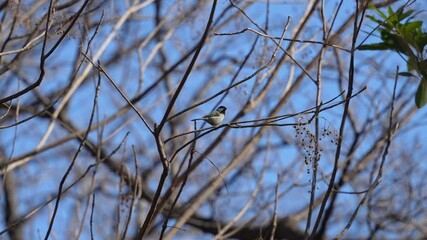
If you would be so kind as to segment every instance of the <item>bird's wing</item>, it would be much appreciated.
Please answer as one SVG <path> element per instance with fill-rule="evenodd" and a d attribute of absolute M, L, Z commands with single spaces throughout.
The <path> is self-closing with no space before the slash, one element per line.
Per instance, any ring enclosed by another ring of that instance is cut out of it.
<path fill-rule="evenodd" d="M 220 116 L 221 114 L 221 113 L 217 111 L 215 111 L 211 112 L 211 113 L 204 116 L 203 118 L 216 117 Z"/>

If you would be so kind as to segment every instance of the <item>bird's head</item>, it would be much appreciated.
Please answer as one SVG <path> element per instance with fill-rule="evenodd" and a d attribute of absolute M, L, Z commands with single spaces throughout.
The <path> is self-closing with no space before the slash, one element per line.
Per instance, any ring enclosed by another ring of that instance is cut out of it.
<path fill-rule="evenodd" d="M 220 112 L 221 113 L 225 114 L 225 112 L 227 108 L 223 106 L 219 106 L 216 111 Z"/>

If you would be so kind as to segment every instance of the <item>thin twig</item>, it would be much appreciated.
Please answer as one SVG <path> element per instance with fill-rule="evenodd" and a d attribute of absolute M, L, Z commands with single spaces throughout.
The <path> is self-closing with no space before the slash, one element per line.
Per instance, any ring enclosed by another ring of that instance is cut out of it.
<path fill-rule="evenodd" d="M 353 34 L 352 41 L 350 58 L 349 69 L 348 75 L 349 75 L 348 85 L 346 99 L 342 115 L 339 133 L 335 155 L 334 164 L 331 176 L 326 193 L 324 195 L 316 221 L 309 239 L 314 239 L 317 235 L 317 230 L 323 217 L 323 215 L 326 205 L 333 188 L 335 180 L 338 170 L 338 166 L 341 153 L 342 142 L 344 134 L 345 124 L 347 119 L 348 111 L 353 90 L 354 78 L 354 64 L 355 50 L 357 38 L 359 29 L 358 23 L 359 13 L 359 4 L 357 0 L 356 1 L 355 16 L 354 20 L 353 29 Z"/>
<path fill-rule="evenodd" d="M 175 92 L 170 101 L 161 121 L 158 126 L 156 130 L 160 133 L 164 125 L 167 121 L 170 113 L 176 101 L 188 78 L 191 73 L 193 68 L 200 53 L 208 36 L 211 26 L 212 25 L 215 12 L 217 3 L 217 0 L 214 0 L 212 6 L 211 10 L 210 15 L 205 28 L 204 33 L 190 62 L 190 63 L 185 72 Z"/>
<path fill-rule="evenodd" d="M 212 4 L 210 15 L 206 25 L 204 33 L 199 43 L 191 61 L 179 85 L 176 91 L 172 97 L 165 112 L 159 125 L 154 127 L 154 135 L 159 156 L 162 163 L 163 169 L 160 179 L 149 210 L 143 224 L 139 227 L 137 239 L 142 239 L 150 227 L 152 221 L 155 216 L 158 203 L 164 184 L 168 175 L 170 164 L 166 156 L 164 145 L 160 135 L 163 127 L 166 122 L 169 115 L 176 101 L 188 78 L 205 42 L 208 36 L 214 16 L 216 8 L 217 0 L 214 0 Z"/>
<path fill-rule="evenodd" d="M 121 239 L 125 239 L 130 222 L 132 216 L 133 210 L 133 208 L 135 204 L 135 200 L 137 199 L 139 190 L 138 191 L 139 185 L 138 178 L 139 174 L 138 167 L 138 162 L 136 150 L 134 145 L 132 145 L 132 149 L 133 153 L 135 170 L 134 185 L 133 193 L 132 195 L 131 202 L 131 206 L 130 206 L 128 215 L 125 223 L 124 224 L 124 229 L 122 230 Z"/>
<path fill-rule="evenodd" d="M 277 44 L 276 42 L 276 47 L 272 54 L 271 58 L 270 58 L 269 62 L 263 65 L 253 72 L 253 73 L 239 81 L 233 84 L 232 84 L 213 95 L 198 103 L 194 104 L 191 106 L 179 112 L 168 118 L 168 122 L 169 121 L 178 116 L 186 112 L 211 100 L 224 93 L 226 93 L 231 89 L 246 82 L 254 77 L 264 70 L 272 65 L 276 58 L 279 49 L 282 48 L 281 44 L 288 28 L 291 19 L 292 18 L 288 17 L 287 22 L 282 32 L 281 38 L 279 42 Z"/>
<path fill-rule="evenodd" d="M 159 240 L 163 239 L 163 236 L 166 230 L 168 222 L 171 216 L 177 202 L 185 186 L 188 179 L 188 177 L 190 173 L 190 168 L 193 160 L 196 147 L 196 141 L 193 141 L 193 143 L 191 147 L 189 160 L 188 162 L 188 166 L 186 172 L 184 176 L 185 176 L 183 180 L 176 196 L 170 207 L 169 212 L 164 221 L 162 227 L 161 233 L 159 239 Z M 194 129 L 198 128 L 197 127 L 197 123 L 198 122 L 194 121 Z M 195 139 L 197 135 L 195 131 L 194 136 Z"/>
<path fill-rule="evenodd" d="M 281 176 L 277 175 L 277 181 L 275 191 L 275 200 L 273 214 L 272 228 L 271 233 L 270 240 L 274 240 L 275 233 L 277 226 L 277 218 L 278 200 L 278 193 L 280 181 L 280 177 Z"/>
<path fill-rule="evenodd" d="M 310 40 L 305 40 L 295 39 L 285 38 L 282 40 L 286 41 L 302 43 L 309 43 L 329 46 L 335 48 L 342 50 L 346 52 L 350 52 L 350 50 L 346 49 L 347 48 L 332 43 Z M 277 40 L 281 38 L 277 36 L 272 36 L 258 31 L 249 27 L 248 27 L 236 32 L 224 33 L 214 33 L 214 35 L 219 36 L 224 36 L 235 35 L 243 33 L 247 31 L 249 31 L 261 36 L 271 39 L 275 39 Z"/>
<path fill-rule="evenodd" d="M 360 208 L 362 206 L 372 193 L 374 189 L 378 186 L 381 180 L 383 173 L 383 168 L 386 158 L 388 154 L 388 150 L 391 144 L 392 136 L 397 129 L 393 129 L 393 115 L 397 83 L 399 74 L 399 66 L 396 67 L 394 86 L 393 87 L 393 93 L 391 101 L 390 113 L 389 118 L 389 125 L 387 133 L 386 145 L 383 153 L 377 175 L 374 181 L 366 192 L 364 196 L 353 213 L 345 228 L 337 235 L 336 239 L 341 239 L 350 228 L 354 220 L 357 215 Z"/>
<path fill-rule="evenodd" d="M 40 85 L 43 79 L 45 73 L 44 66 L 45 62 L 49 57 L 56 49 L 67 35 L 72 28 L 79 17 L 89 2 L 89 0 L 87 0 L 83 3 L 81 7 L 77 12 L 67 28 L 61 35 L 57 41 L 49 51 L 45 55 L 45 49 L 48 36 L 48 31 L 50 27 L 50 17 L 53 7 L 53 0 L 51 0 L 49 6 L 47 15 L 46 26 L 40 59 L 40 63 L 39 67 L 40 69 L 40 73 L 37 80 L 32 84 L 24 89 L 7 97 L 0 99 L 0 104 L 5 103 L 9 101 L 25 94 Z"/>
<path fill-rule="evenodd" d="M 326 45 L 323 45 L 318 57 L 316 87 L 316 110 L 314 120 L 315 129 L 314 132 L 314 157 L 311 162 L 312 174 L 310 194 L 310 198 L 309 209 L 307 216 L 306 226 L 305 231 L 305 240 L 310 236 L 309 230 L 310 231 L 312 216 L 316 194 L 317 180 L 318 168 L 318 164 L 320 160 L 319 141 L 319 120 L 320 110 L 322 105 L 321 101 L 322 85 L 322 63 L 323 59 L 326 49 Z M 320 13 L 322 21 L 323 41 L 327 42 L 329 38 L 327 31 L 327 24 L 325 14 L 325 1 L 321 0 L 320 5 Z M 336 11 L 335 16 L 339 13 Z"/>
<path fill-rule="evenodd" d="M 14 228 L 18 225 L 29 219 L 29 218 L 35 214 L 40 210 L 51 203 L 52 201 L 56 200 L 59 195 L 63 195 L 66 193 L 76 185 L 83 179 L 84 179 L 91 169 L 98 166 L 106 160 L 112 157 L 121 147 L 129 135 L 128 131 L 125 136 L 115 149 L 112 150 L 111 153 L 106 156 L 98 162 L 95 163 L 88 166 L 83 174 L 67 187 L 63 189 L 63 191 L 59 194 L 46 201 L 46 202 L 41 204 L 37 207 L 36 207 L 28 213 L 20 218 L 15 222 L 11 225 L 7 226 L 4 230 L 0 231 L 0 236 L 10 231 L 10 230 Z"/>
<path fill-rule="evenodd" d="M 258 119 L 241 121 L 227 123 L 216 127 L 209 127 L 190 131 L 176 135 L 164 140 L 164 144 L 176 138 L 184 136 L 191 134 L 195 132 L 201 132 L 215 129 L 223 127 L 238 128 L 245 128 L 265 126 L 292 126 L 298 124 L 302 124 L 300 123 L 272 124 L 275 122 L 280 121 L 294 117 L 299 115 L 303 115 L 316 113 L 316 106 L 299 112 L 298 113 L 286 114 Z M 333 98 L 322 104 L 322 108 L 318 111 L 321 112 L 333 108 L 346 102 L 346 100 L 343 100 L 328 106 L 323 106 L 330 103 L 335 100 L 343 94 L 343 92 L 337 96 Z M 352 99 L 367 89 L 364 87 L 356 93 L 351 96 Z M 258 124 L 246 125 L 242 125 L 249 123 L 256 123 Z"/>
<path fill-rule="evenodd" d="M 50 220 L 49 226 L 45 236 L 45 240 L 47 240 L 48 239 L 54 223 L 57 212 L 59 207 L 59 203 L 61 199 L 61 195 L 63 187 L 68 176 L 71 172 L 73 168 L 79 154 L 89 134 L 93 119 L 95 114 L 95 110 L 98 102 L 98 97 L 100 89 L 101 78 L 99 74 L 97 84 L 95 92 L 95 96 L 93 101 L 93 105 L 87 129 L 85 134 L 82 139 L 78 148 L 69 166 L 61 180 L 59 185 L 58 194 L 55 204 L 54 210 L 52 216 Z"/>
<path fill-rule="evenodd" d="M 274 38 L 269 38 L 279 47 L 280 47 L 285 54 L 287 56 L 307 75 L 315 84 L 315 80 L 310 74 L 294 57 L 285 49 L 281 46 L 281 42 L 283 41 L 283 35 L 279 42 L 280 43 L 276 42 Z M 230 4 L 237 9 L 253 24 L 260 30 L 265 34 L 267 34 L 267 32 L 256 23 L 248 14 L 239 7 L 231 0 L 229 0 Z M 288 22 L 290 17 L 288 15 Z"/>
<path fill-rule="evenodd" d="M 154 134 L 154 132 L 148 124 L 144 117 L 142 115 L 125 94 L 115 82 L 109 75 L 105 69 L 98 63 L 98 64 L 96 67 L 94 64 L 83 52 L 81 54 L 95 67 L 105 75 L 110 82 L 120 94 L 126 101 L 136 113 L 143 122 L 144 124 L 151 133 Z"/>

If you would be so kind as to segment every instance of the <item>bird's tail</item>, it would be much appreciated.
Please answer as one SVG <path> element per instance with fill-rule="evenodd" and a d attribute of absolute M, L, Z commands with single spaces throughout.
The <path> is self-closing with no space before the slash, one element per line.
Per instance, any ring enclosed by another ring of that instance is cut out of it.
<path fill-rule="evenodd" d="M 196 118 L 194 119 L 189 120 L 191 121 L 204 120 L 206 119 L 203 118 Z"/>

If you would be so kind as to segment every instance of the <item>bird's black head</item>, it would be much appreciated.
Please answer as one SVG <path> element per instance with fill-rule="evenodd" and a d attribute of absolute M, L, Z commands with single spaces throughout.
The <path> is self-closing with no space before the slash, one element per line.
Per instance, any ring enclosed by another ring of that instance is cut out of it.
<path fill-rule="evenodd" d="M 225 112 L 227 108 L 223 106 L 219 106 L 217 109 L 218 112 L 225 114 Z"/>

